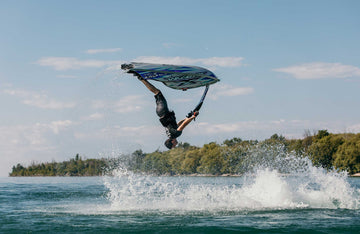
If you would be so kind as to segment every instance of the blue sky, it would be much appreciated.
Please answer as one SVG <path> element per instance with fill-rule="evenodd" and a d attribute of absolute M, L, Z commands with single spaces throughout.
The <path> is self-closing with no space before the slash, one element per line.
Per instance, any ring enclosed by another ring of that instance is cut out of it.
<path fill-rule="evenodd" d="M 27 165 L 32 162 L 60 161 L 72 158 L 77 153 L 89 158 L 115 156 L 121 153 L 130 153 L 140 148 L 147 152 L 164 149 L 165 132 L 157 119 L 153 95 L 136 79 L 120 71 L 119 64 L 130 61 L 195 65 L 206 67 L 212 71 L 222 80 L 218 84 L 211 86 L 208 97 L 198 118 L 184 132 L 178 140 L 200 146 L 213 140 L 219 143 L 228 138 L 237 137 L 244 139 L 265 139 L 277 132 L 289 138 L 301 138 L 306 130 L 327 129 L 331 132 L 360 132 L 360 58 L 360 26 L 360 1 L 156 1 L 11 1 L 3 0 L 0 9 L 0 104 L 3 110 L 0 125 L 0 174 L 5 176 L 17 162 Z M 201 88 L 184 92 L 169 89 L 159 83 L 155 83 L 166 96 L 170 106 L 177 114 L 178 120 L 194 107 L 202 93 Z"/>

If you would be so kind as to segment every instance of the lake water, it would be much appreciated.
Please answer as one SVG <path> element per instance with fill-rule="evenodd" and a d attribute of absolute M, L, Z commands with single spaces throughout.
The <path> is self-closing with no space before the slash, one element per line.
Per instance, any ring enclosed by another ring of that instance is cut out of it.
<path fill-rule="evenodd" d="M 113 171 L 112 176 L 96 177 L 54 177 L 0 178 L 0 233 L 165 233 L 237 233 L 241 232 L 252 233 L 360 233 L 360 178 L 348 178 L 345 174 L 329 173 L 312 166 L 306 173 L 285 175 L 279 174 L 276 170 L 260 169 L 250 175 L 239 177 L 161 177 L 137 175 L 120 168 Z"/>

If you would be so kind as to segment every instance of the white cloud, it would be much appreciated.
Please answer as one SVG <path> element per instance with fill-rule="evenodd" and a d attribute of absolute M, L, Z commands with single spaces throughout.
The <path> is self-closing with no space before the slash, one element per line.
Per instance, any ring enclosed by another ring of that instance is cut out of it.
<path fill-rule="evenodd" d="M 31 125 L 4 126 L 0 126 L 0 130 L 2 134 L 0 134 L 0 147 L 1 151 L 14 152 L 14 153 L 19 150 L 31 150 L 40 151 L 45 149 L 49 150 L 54 148 L 49 141 L 48 134 L 52 134 L 57 135 L 62 131 L 75 124 L 77 124 L 69 120 L 62 120 L 58 121 L 53 121 L 49 123 L 38 123 Z"/>
<path fill-rule="evenodd" d="M 340 63 L 328 63 L 316 62 L 314 63 L 310 63 L 294 66 L 287 67 L 283 68 L 273 69 L 274 71 L 287 73 L 293 76 L 297 79 L 313 79 L 336 78 L 360 77 L 360 68 L 354 66 L 348 65 L 344 65 Z"/>
<path fill-rule="evenodd" d="M 50 129 L 55 134 L 59 134 L 60 131 L 65 129 L 69 127 L 70 126 L 77 124 L 70 120 L 66 120 L 62 121 L 53 121 L 49 124 L 43 124 L 38 126 L 42 126 L 45 129 Z"/>
<path fill-rule="evenodd" d="M 360 133 L 360 122 L 359 124 L 355 124 L 350 126 L 347 128 L 347 132 L 358 133 Z"/>
<path fill-rule="evenodd" d="M 29 125 L 0 126 L 0 156 L 1 154 L 0 160 L 1 176 L 7 175 L 5 173 L 9 172 L 12 166 L 21 163 L 33 161 L 41 158 L 48 161 L 56 155 L 59 149 L 59 135 L 66 131 L 70 127 L 77 124 L 69 120 L 60 120 L 58 121 L 54 121 L 47 123 L 37 123 Z"/>
<path fill-rule="evenodd" d="M 66 102 L 61 102 L 53 100 L 46 99 L 49 98 L 45 95 L 42 95 L 38 96 L 34 96 L 29 99 L 23 101 L 24 104 L 40 108 L 45 109 L 57 109 L 72 108 L 76 106 L 77 105 L 73 102 L 69 102 L 65 103 Z"/>
<path fill-rule="evenodd" d="M 96 100 L 92 101 L 92 105 L 91 103 L 92 108 L 96 109 L 100 109 L 105 108 L 108 106 L 106 102 L 102 100 Z"/>
<path fill-rule="evenodd" d="M 163 128 L 157 125 L 158 126 L 148 126 L 143 125 L 139 126 L 127 126 L 123 127 L 117 126 L 110 128 L 103 129 L 104 132 L 107 132 L 111 134 L 112 135 L 127 137 L 130 136 L 151 136 L 155 134 L 153 133 L 161 133 L 162 130 L 163 132 Z"/>
<path fill-rule="evenodd" d="M 116 112 L 121 113 L 126 113 L 135 112 L 141 110 L 144 102 L 144 98 L 142 96 L 138 95 L 130 95 L 132 96 L 127 96 L 117 101 L 114 106 Z"/>
<path fill-rule="evenodd" d="M 172 64 L 181 65 L 188 64 L 186 65 L 193 64 L 198 64 L 206 66 L 227 67 L 236 67 L 243 66 L 242 60 L 245 58 L 239 57 L 221 57 L 199 58 L 197 59 L 185 57 L 168 57 L 146 56 L 142 56 L 135 59 L 133 60 L 136 62 L 157 63 Z"/>
<path fill-rule="evenodd" d="M 218 124 L 212 124 L 205 122 L 200 123 L 194 128 L 189 130 L 194 134 L 197 133 L 213 134 L 228 133 L 232 133 L 244 131 L 246 129 L 251 129 L 258 128 L 260 122 L 256 121 L 247 121 L 245 122 L 228 123 Z M 198 130 L 202 129 L 202 131 Z"/>
<path fill-rule="evenodd" d="M 110 101 L 96 100 L 92 102 L 92 107 L 95 109 L 102 109 L 104 108 L 113 110 L 114 112 L 121 113 L 127 113 L 136 112 L 142 110 L 144 105 L 147 105 L 148 101 L 141 95 L 131 95 L 123 97 L 119 100 L 115 101 Z"/>
<path fill-rule="evenodd" d="M 3 90 L 3 93 L 17 97 L 22 99 L 22 102 L 26 105 L 33 106 L 38 108 L 47 109 L 56 109 L 73 108 L 76 106 L 76 102 L 62 102 L 51 99 L 45 94 L 44 93 L 40 93 L 19 89 L 5 89 L 7 90 Z"/>
<path fill-rule="evenodd" d="M 58 75 L 55 77 L 62 78 L 72 78 L 70 79 L 78 78 L 78 76 L 72 75 Z"/>
<path fill-rule="evenodd" d="M 95 113 L 94 113 L 88 116 L 81 118 L 84 120 L 92 121 L 93 120 L 99 120 L 104 118 L 104 114 L 102 114 L 97 112 Z"/>
<path fill-rule="evenodd" d="M 116 125 L 114 126 L 108 127 L 95 131 L 90 134 L 89 133 L 77 132 L 74 134 L 77 139 L 105 139 L 110 137 L 113 138 L 118 138 L 116 137 L 131 139 L 131 141 L 137 141 L 135 140 L 146 141 L 149 137 L 153 138 L 162 137 L 162 133 L 165 134 L 165 131 L 163 127 L 159 125 L 154 125 L 148 126 L 144 125 L 136 126 L 120 126 Z"/>
<path fill-rule="evenodd" d="M 202 122 L 194 124 L 186 130 L 189 134 L 194 135 L 222 136 L 226 135 L 231 136 L 252 136 L 256 139 L 261 140 L 262 137 L 268 137 L 275 133 L 281 134 L 287 137 L 296 138 L 302 138 L 305 130 L 309 129 L 310 130 L 315 131 L 323 129 L 326 129 L 333 133 L 351 132 L 355 133 L 360 131 L 360 124 L 345 124 L 339 121 L 321 121 L 299 120 L 292 120 L 278 119 L 280 120 L 256 121 L 243 121 L 228 123 L 214 123 Z M 344 125 L 349 125 L 349 127 L 344 127 Z"/>
<path fill-rule="evenodd" d="M 68 70 L 86 68 L 99 68 L 116 64 L 120 64 L 124 62 L 120 61 L 116 61 L 96 60 L 80 60 L 76 58 L 70 57 L 44 57 L 35 62 L 35 64 L 37 64 L 41 66 L 46 66 L 54 68 L 56 70 L 63 70 L 61 71 Z"/>
<path fill-rule="evenodd" d="M 296 120 L 287 120 L 283 119 L 275 120 L 253 121 L 242 121 L 226 123 L 218 123 L 200 122 L 201 118 L 197 121 L 192 123 L 184 130 L 183 136 L 178 140 L 194 139 L 198 139 L 198 137 L 209 139 L 214 138 L 221 140 L 231 137 L 240 137 L 246 139 L 256 139 L 261 140 L 267 138 L 276 133 L 289 138 L 303 138 L 304 136 L 305 130 L 311 130 L 311 133 L 321 129 L 326 129 L 330 132 L 334 133 L 351 132 L 360 132 L 360 124 L 349 124 L 350 127 L 344 128 L 344 122 L 324 121 Z M 110 136 L 116 138 L 129 138 L 133 141 L 137 140 L 145 142 L 151 137 L 152 141 L 154 137 L 159 140 L 165 137 L 165 132 L 163 128 L 159 123 L 154 125 L 128 126 L 113 126 L 101 129 L 101 130 L 90 134 L 80 133 L 76 134 L 77 139 L 102 139 Z"/>
<path fill-rule="evenodd" d="M 244 95 L 248 95 L 253 93 L 254 91 L 254 89 L 250 87 L 235 87 L 230 85 L 222 84 L 217 84 L 219 85 L 215 85 L 210 94 L 209 97 L 210 98 L 215 100 L 219 98 L 220 97 L 230 97 Z"/>
<path fill-rule="evenodd" d="M 109 67 L 105 71 L 120 70 L 120 65 L 125 61 L 114 60 L 116 61 L 100 60 L 82 60 L 72 57 L 43 57 L 34 63 L 41 66 L 45 66 L 54 68 L 56 70 L 62 71 L 69 70 L 85 68 L 99 68 L 107 66 Z M 168 57 L 146 56 L 142 56 L 133 60 L 136 62 L 158 63 L 171 64 L 176 64 L 180 65 L 185 64 L 198 64 L 203 66 L 212 67 L 237 67 L 245 65 L 241 61 L 245 58 L 239 57 L 221 57 L 199 58 L 198 59 L 183 57 Z"/>
<path fill-rule="evenodd" d="M 84 52 L 88 53 L 86 54 L 91 54 L 106 53 L 113 53 L 122 51 L 122 48 L 110 48 L 106 49 L 90 49 Z"/>

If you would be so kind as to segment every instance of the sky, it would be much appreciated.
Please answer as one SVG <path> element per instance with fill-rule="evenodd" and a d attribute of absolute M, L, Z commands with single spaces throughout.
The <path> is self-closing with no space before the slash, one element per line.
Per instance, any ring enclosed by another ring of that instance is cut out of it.
<path fill-rule="evenodd" d="M 263 140 L 276 133 L 291 139 L 302 138 L 305 133 L 325 129 L 333 133 L 360 133 L 360 1 L 339 0 L 293 1 L 277 0 L 259 1 L 219 0 L 131 1 L 111 0 L 97 1 L 86 0 L 70 1 L 23 1 L 1 0 L 0 6 L 0 104 L 2 111 L 0 118 L 0 176 L 7 176 L 13 166 L 20 163 L 26 166 L 31 163 L 69 160 L 78 153 L 84 158 L 111 157 L 141 149 L 146 152 L 165 149 L 163 143 L 167 138 L 155 112 L 154 96 L 134 77 L 121 71 L 119 64 L 131 62 L 163 63 L 202 66 L 214 72 L 221 81 L 211 86 L 208 95 L 197 119 L 188 126 L 178 140 L 199 146 L 211 142 L 221 143 L 226 139 L 238 137 L 244 140 L 256 139 Z M 166 96 L 170 108 L 174 110 L 179 121 L 197 104 L 203 92 L 202 88 L 185 91 L 172 90 L 160 83 L 153 83 Z"/>

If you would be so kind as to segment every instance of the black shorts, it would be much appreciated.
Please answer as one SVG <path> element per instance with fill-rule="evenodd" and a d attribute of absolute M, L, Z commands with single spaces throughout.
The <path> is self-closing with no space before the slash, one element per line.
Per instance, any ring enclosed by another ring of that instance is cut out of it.
<path fill-rule="evenodd" d="M 157 114 L 160 118 L 165 116 L 169 111 L 166 99 L 164 97 L 160 91 L 158 94 L 154 96 L 156 100 L 156 112 Z"/>

